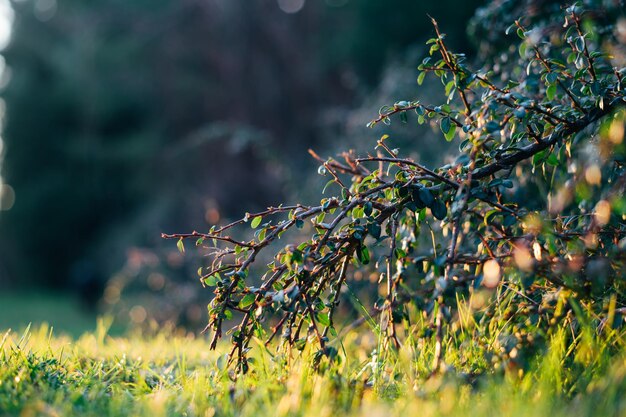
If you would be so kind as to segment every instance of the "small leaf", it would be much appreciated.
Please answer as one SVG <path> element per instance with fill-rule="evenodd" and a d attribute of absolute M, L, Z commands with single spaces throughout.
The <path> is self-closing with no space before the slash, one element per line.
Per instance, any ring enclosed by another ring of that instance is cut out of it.
<path fill-rule="evenodd" d="M 489 225 L 491 223 L 492 217 L 501 213 L 498 210 L 494 209 L 487 212 L 484 217 L 484 222 L 485 226 Z"/>
<path fill-rule="evenodd" d="M 368 232 L 373 238 L 378 239 L 380 238 L 381 234 L 381 226 L 376 222 L 371 223 L 367 224 Z"/>
<path fill-rule="evenodd" d="M 422 72 L 418 75 L 417 80 L 418 85 L 420 85 L 421 86 L 424 80 L 426 74 L 425 70 L 424 72 Z"/>
<path fill-rule="evenodd" d="M 503 219 L 503 224 L 506 228 L 507 227 L 511 226 L 517 222 L 517 220 L 515 216 L 508 214 L 509 215 L 505 215 Z"/>
<path fill-rule="evenodd" d="M 366 216 L 370 216 L 372 213 L 373 208 L 372 207 L 372 203 L 369 201 L 365 203 L 363 207 L 363 211 Z"/>
<path fill-rule="evenodd" d="M 492 120 L 493 121 L 489 121 L 485 126 L 486 129 L 488 133 L 492 133 L 497 131 L 500 130 L 500 124 Z"/>
<path fill-rule="evenodd" d="M 547 150 L 542 150 L 544 151 L 539 152 L 533 156 L 532 161 L 533 166 L 537 166 L 539 164 L 543 162 L 547 155 Z"/>
<path fill-rule="evenodd" d="M 559 165 L 559 161 L 558 157 L 554 154 L 550 154 L 546 160 L 547 163 L 552 166 L 555 166 Z"/>
<path fill-rule="evenodd" d="M 442 119 L 440 123 L 440 127 L 442 131 L 444 134 L 445 135 L 448 133 L 451 127 L 451 122 L 449 117 L 446 117 Z"/>
<path fill-rule="evenodd" d="M 556 72 L 551 72 L 546 75 L 546 82 L 549 84 L 553 84 L 557 82 L 558 76 Z"/>
<path fill-rule="evenodd" d="M 324 194 L 327 188 L 334 183 L 336 182 L 334 181 L 336 180 L 332 179 L 328 181 L 325 185 L 322 190 L 322 194 Z"/>
<path fill-rule="evenodd" d="M 248 293 L 240 300 L 239 305 L 240 308 L 246 308 L 251 305 L 255 302 L 255 294 L 251 293 Z"/>
<path fill-rule="evenodd" d="M 324 326 L 329 326 L 330 324 L 330 320 L 328 314 L 329 313 L 318 313 L 316 316 L 318 323 Z"/>
<path fill-rule="evenodd" d="M 260 224 L 262 220 L 262 216 L 257 216 L 253 218 L 250 225 L 253 229 L 257 228 Z"/>
<path fill-rule="evenodd" d="M 453 89 L 455 85 L 455 84 L 454 80 L 452 80 L 447 83 L 444 89 L 446 97 L 447 96 L 449 96 Z"/>
<path fill-rule="evenodd" d="M 370 256 L 369 251 L 366 246 L 362 245 L 358 251 L 357 249 L 357 256 L 360 262 L 365 265 L 369 264 L 370 260 Z"/>
<path fill-rule="evenodd" d="M 432 213 L 435 218 L 439 220 L 443 220 L 445 218 L 447 214 L 447 210 L 446 206 L 444 202 L 440 200 L 436 200 L 433 204 L 431 208 Z"/>
<path fill-rule="evenodd" d="M 522 42 L 519 47 L 518 51 L 521 58 L 524 59 L 526 58 L 527 51 L 528 45 L 526 42 Z"/>
<path fill-rule="evenodd" d="M 422 200 L 421 201 L 419 190 L 420 192 L 421 187 L 419 188 L 414 188 L 412 192 L 412 199 L 415 205 L 416 209 L 421 209 L 427 206 L 426 205 Z"/>
<path fill-rule="evenodd" d="M 184 239 L 180 238 L 177 243 L 177 247 L 179 252 L 184 255 L 185 251 L 183 240 Z"/>
<path fill-rule="evenodd" d="M 204 279 L 204 284 L 207 286 L 212 287 L 217 285 L 217 280 L 216 276 L 212 275 L 207 277 Z"/>
<path fill-rule="evenodd" d="M 546 96 L 548 99 L 549 100 L 553 100 L 557 89 L 556 84 L 551 84 L 553 85 L 548 86 L 546 90 Z"/>
<path fill-rule="evenodd" d="M 452 141 L 455 136 L 456 129 L 456 125 L 452 125 L 450 128 L 450 130 L 444 136 L 447 142 L 448 140 L 448 142 Z"/>
<path fill-rule="evenodd" d="M 307 338 L 299 338 L 299 339 L 295 341 L 294 345 L 297 350 L 302 351 L 305 347 Z"/>
<path fill-rule="evenodd" d="M 420 188 L 418 192 L 419 197 L 422 202 L 427 206 L 430 207 L 434 201 L 434 198 L 432 194 L 429 189 L 425 188 Z"/>

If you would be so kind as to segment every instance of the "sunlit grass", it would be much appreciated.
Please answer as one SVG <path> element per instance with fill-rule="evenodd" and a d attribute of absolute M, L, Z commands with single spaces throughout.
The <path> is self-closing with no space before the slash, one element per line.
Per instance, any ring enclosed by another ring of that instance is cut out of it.
<path fill-rule="evenodd" d="M 393 416 L 419 415 L 518 416 L 625 415 L 626 407 L 623 397 L 626 392 L 626 365 L 623 335 L 615 331 L 609 334 L 589 333 L 571 342 L 565 327 L 551 334 L 545 350 L 522 368 L 511 358 L 499 366 L 487 365 L 485 348 L 470 345 L 463 331 L 454 333 L 457 341 L 450 339 L 444 368 L 435 377 L 427 374 L 433 353 L 430 341 L 408 339 L 398 353 L 372 355 L 371 344 L 378 342 L 358 331 L 344 336 L 336 362 L 323 361 L 319 371 L 312 368 L 312 350 L 277 353 L 275 347 L 266 350 L 261 343 L 254 346 L 254 360 L 250 374 L 234 380 L 225 366 L 222 354 L 229 348 L 223 344 L 217 352 L 209 351 L 205 338 L 169 330 L 150 335 L 136 333 L 123 337 L 108 336 L 106 321 L 100 321 L 97 329 L 78 338 L 54 335 L 46 325 L 19 333 L 8 331 L 0 335 L 0 415 L 48 416 L 85 415 L 101 416 L 112 415 L 196 415 L 313 416 L 317 417 L 342 415 Z"/>

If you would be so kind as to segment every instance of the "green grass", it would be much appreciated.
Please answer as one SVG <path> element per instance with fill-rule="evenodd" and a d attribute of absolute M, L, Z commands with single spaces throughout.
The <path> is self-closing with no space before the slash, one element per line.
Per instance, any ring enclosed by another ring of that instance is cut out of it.
<path fill-rule="evenodd" d="M 76 338 L 54 335 L 46 325 L 20 333 L 8 331 L 0 335 L 0 416 L 152 416 L 169 415 L 192 416 L 385 416 L 613 416 L 626 415 L 626 350 L 621 332 L 600 333 L 591 329 L 572 341 L 568 327 L 559 328 L 549 336 L 544 349 L 521 365 L 514 356 L 489 356 L 498 348 L 470 346 L 462 331 L 450 336 L 445 357 L 446 366 L 435 377 L 427 374 L 434 354 L 431 340 L 408 338 L 400 351 L 386 355 L 371 355 L 372 349 L 382 341 L 362 332 L 345 335 L 336 360 L 330 364 L 325 358 L 318 372 L 311 367 L 312 352 L 308 350 L 277 353 L 276 348 L 264 349 L 261 344 L 253 346 L 254 362 L 250 373 L 233 381 L 220 355 L 228 350 L 227 344 L 221 345 L 217 352 L 209 351 L 205 338 L 168 330 L 150 335 L 136 333 L 121 337 L 109 336 L 106 322 L 100 321 L 96 330 Z"/>

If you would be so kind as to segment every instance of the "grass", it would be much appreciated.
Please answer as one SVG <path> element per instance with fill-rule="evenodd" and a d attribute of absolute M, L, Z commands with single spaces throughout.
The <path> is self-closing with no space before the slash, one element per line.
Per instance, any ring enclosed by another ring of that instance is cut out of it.
<path fill-rule="evenodd" d="M 568 327 L 561 327 L 548 336 L 544 348 L 523 363 L 516 354 L 499 355 L 487 354 L 501 349 L 470 346 L 462 331 L 449 336 L 444 369 L 434 377 L 427 374 L 434 353 L 431 339 L 409 339 L 397 353 L 372 354 L 380 340 L 359 332 L 348 333 L 343 339 L 336 358 L 332 363 L 325 359 L 319 371 L 311 367 L 313 350 L 282 352 L 256 345 L 252 372 L 233 381 L 221 355 L 229 349 L 223 344 L 217 352 L 209 351 L 205 338 L 165 329 L 153 334 L 132 333 L 122 337 L 109 336 L 107 321 L 100 320 L 96 329 L 77 338 L 55 334 L 45 325 L 19 332 L 7 331 L 0 335 L 0 416 L 167 416 L 366 416 L 552 416 L 626 416 L 626 350 L 622 331 L 599 332 L 591 330 L 572 340 Z M 494 330 L 501 340 L 502 328 Z"/>

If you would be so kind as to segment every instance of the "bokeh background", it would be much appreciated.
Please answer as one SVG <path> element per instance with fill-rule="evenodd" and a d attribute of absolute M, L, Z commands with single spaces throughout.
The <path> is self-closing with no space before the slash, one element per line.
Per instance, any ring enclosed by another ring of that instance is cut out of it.
<path fill-rule="evenodd" d="M 151 322 L 172 323 L 194 329 L 204 326 L 210 293 L 199 285 L 195 272 L 203 255 L 199 253 L 178 254 L 175 242 L 161 240 L 160 233 L 201 230 L 271 204 L 318 201 L 324 181 L 316 175 L 317 163 L 306 152 L 311 147 L 324 157 L 349 148 L 366 153 L 383 133 L 391 133 L 396 144 L 430 165 L 442 161 L 447 148 L 429 129 L 411 126 L 365 128 L 380 106 L 405 98 L 436 102 L 442 98 L 433 86 L 416 87 L 416 67 L 427 52 L 422 43 L 434 33 L 428 15 L 437 18 L 452 47 L 473 56 L 476 43 L 466 28 L 481 1 L 351 0 L 0 0 L 0 114 L 2 125 L 0 168 L 0 328 L 22 326 L 31 321 L 49 321 L 58 329 L 75 334 L 94 325 L 97 314 L 111 314 L 120 327 Z"/>

